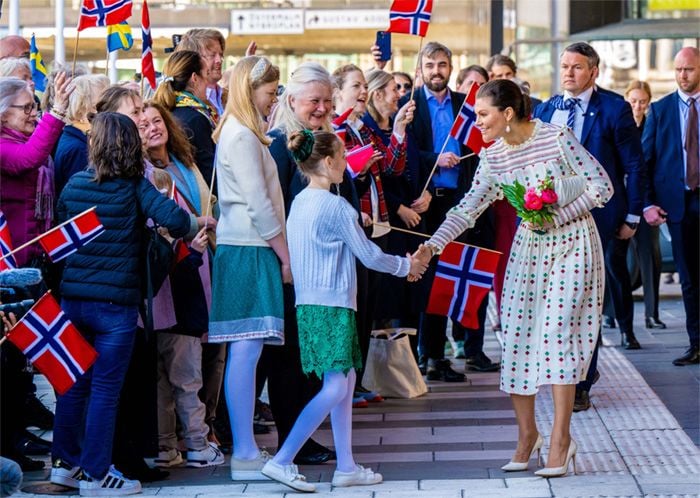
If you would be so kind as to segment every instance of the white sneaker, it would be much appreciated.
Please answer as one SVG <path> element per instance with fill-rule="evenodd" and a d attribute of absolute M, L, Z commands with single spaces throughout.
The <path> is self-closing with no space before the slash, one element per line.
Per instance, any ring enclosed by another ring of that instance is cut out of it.
<path fill-rule="evenodd" d="M 76 489 L 79 489 L 79 483 L 80 467 L 76 466 L 72 467 L 64 461 L 59 458 L 53 463 L 51 471 L 50 480 L 51 483 Z"/>
<path fill-rule="evenodd" d="M 297 466 L 293 464 L 287 465 L 280 465 L 271 460 L 265 464 L 262 470 L 262 474 L 297 491 L 306 492 L 315 492 L 315 486 L 307 482 L 305 476 L 299 474 Z"/>
<path fill-rule="evenodd" d="M 142 489 L 141 484 L 138 480 L 134 480 L 128 479 L 112 465 L 103 479 L 99 480 L 91 478 L 84 471 L 79 482 L 80 496 L 120 496 L 140 493 Z"/>
<path fill-rule="evenodd" d="M 271 455 L 262 449 L 256 459 L 248 460 L 239 459 L 232 456 L 230 462 L 231 474 L 231 479 L 235 481 L 242 480 L 269 480 L 269 478 L 261 473 L 262 469 L 271 458 Z"/>
<path fill-rule="evenodd" d="M 187 450 L 187 467 L 193 467 L 198 468 L 222 465 L 224 462 L 224 456 L 223 454 L 214 443 L 208 443 L 207 449 L 199 450 Z"/>
<path fill-rule="evenodd" d="M 332 485 L 336 487 L 345 487 L 359 485 L 370 485 L 382 483 L 383 479 L 381 474 L 373 472 L 371 469 L 362 467 L 361 465 L 356 465 L 356 470 L 353 472 L 341 472 L 337 470 L 334 473 L 332 481 Z"/>
<path fill-rule="evenodd" d="M 166 450 L 159 450 L 158 456 L 154 461 L 154 466 L 162 468 L 167 468 L 179 466 L 183 464 L 184 460 L 180 451 L 175 448 L 171 448 Z"/>

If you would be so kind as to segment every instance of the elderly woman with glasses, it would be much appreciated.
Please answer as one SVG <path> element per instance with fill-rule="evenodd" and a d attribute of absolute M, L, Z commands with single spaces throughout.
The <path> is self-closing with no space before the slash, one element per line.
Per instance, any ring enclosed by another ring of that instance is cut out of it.
<path fill-rule="evenodd" d="M 64 128 L 64 121 L 70 93 L 70 79 L 61 73 L 55 80 L 56 95 L 53 107 L 38 120 L 38 108 L 32 92 L 25 81 L 17 78 L 0 78 L 0 197 L 2 201 L 2 209 L 7 219 L 14 246 L 18 246 L 45 231 L 50 227 L 53 216 L 54 196 L 52 151 Z M 41 249 L 34 245 L 15 254 L 18 265 L 23 266 L 29 263 L 38 266 Z"/>

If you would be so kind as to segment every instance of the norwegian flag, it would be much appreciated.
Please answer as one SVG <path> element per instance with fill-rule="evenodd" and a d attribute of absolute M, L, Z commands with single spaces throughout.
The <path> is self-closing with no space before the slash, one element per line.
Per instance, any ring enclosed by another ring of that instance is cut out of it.
<path fill-rule="evenodd" d="M 387 31 L 397 33 L 402 33 L 424 37 L 426 36 L 431 17 L 433 4 L 433 0 L 394 0 L 390 9 L 390 25 Z"/>
<path fill-rule="evenodd" d="M 53 263 L 65 258 L 93 240 L 104 232 L 105 228 L 101 223 L 95 211 L 95 208 L 91 208 L 73 218 L 66 223 L 48 232 L 38 240 Z"/>
<path fill-rule="evenodd" d="M 347 132 L 347 120 L 354 109 L 351 107 L 341 114 L 332 120 L 332 125 L 333 129 L 336 134 L 344 143 Z"/>
<path fill-rule="evenodd" d="M 499 252 L 473 246 L 456 243 L 449 243 L 439 258 L 426 312 L 450 317 L 467 328 L 474 329 L 479 327 L 477 312 L 479 307 L 491 288 L 500 256 Z"/>
<path fill-rule="evenodd" d="M 3 256 L 3 259 L 0 259 L 0 271 L 3 271 L 7 269 L 17 269 L 17 264 L 13 255 L 8 255 L 12 250 L 12 243 L 8 224 L 4 214 L 0 209 L 0 256 Z"/>
<path fill-rule="evenodd" d="M 150 29 L 150 19 L 149 12 L 146 0 L 144 0 L 142 7 L 142 55 L 141 59 L 142 75 L 148 82 L 152 89 L 156 90 L 156 77 L 152 52 L 152 39 Z"/>
<path fill-rule="evenodd" d="M 7 334 L 7 339 L 17 346 L 35 367 L 43 373 L 59 394 L 65 394 L 82 374 L 87 371 L 97 358 L 98 354 L 68 319 L 52 295 L 48 291 Z"/>
<path fill-rule="evenodd" d="M 88 28 L 93 27 L 114 25 L 128 20 L 132 13 L 132 8 L 133 4 L 132 0 L 82 0 L 79 22 L 78 27 L 78 31 Z"/>
<path fill-rule="evenodd" d="M 476 114 L 474 108 L 477 93 L 479 85 L 475 83 L 472 84 L 458 115 L 449 134 L 462 144 L 468 147 L 473 152 L 478 155 L 483 148 L 490 146 L 493 142 L 488 143 L 484 142 L 481 132 L 476 126 Z"/>

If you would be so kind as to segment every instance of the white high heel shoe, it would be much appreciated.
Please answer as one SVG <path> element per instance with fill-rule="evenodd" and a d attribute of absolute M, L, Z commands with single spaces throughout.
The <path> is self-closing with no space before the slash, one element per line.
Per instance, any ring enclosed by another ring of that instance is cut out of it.
<path fill-rule="evenodd" d="M 524 462 L 515 462 L 511 461 L 505 465 L 501 467 L 501 470 L 508 472 L 522 471 L 527 470 L 529 462 L 535 452 L 537 452 L 537 461 L 539 466 L 541 449 L 543 445 L 544 441 L 543 437 L 538 433 L 536 441 L 531 451 L 528 461 Z"/>
<path fill-rule="evenodd" d="M 577 451 L 577 445 L 575 441 L 571 439 L 564 464 L 560 467 L 545 467 L 535 472 L 535 475 L 546 478 L 560 477 L 567 474 L 570 461 L 573 461 L 573 470 L 575 475 L 576 473 L 575 455 Z"/>

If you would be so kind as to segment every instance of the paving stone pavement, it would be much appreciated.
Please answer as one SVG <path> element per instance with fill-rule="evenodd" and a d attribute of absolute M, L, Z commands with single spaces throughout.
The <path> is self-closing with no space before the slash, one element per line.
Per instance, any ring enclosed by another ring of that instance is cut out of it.
<path fill-rule="evenodd" d="M 333 465 L 305 466 L 300 468 L 310 481 L 318 484 L 315 496 L 333 498 L 401 498 L 532 497 L 623 496 L 627 497 L 700 496 L 700 450 L 691 436 L 697 433 L 697 406 L 683 426 L 635 367 L 640 360 L 616 346 L 615 331 L 606 331 L 599 363 L 602 376 L 592 391 L 593 408 L 573 415 L 572 433 L 579 445 L 576 463 L 578 474 L 551 480 L 534 477 L 535 461 L 529 471 L 506 474 L 499 469 L 512 455 L 517 439 L 516 422 L 509 398 L 498 390 L 498 373 L 469 373 L 466 383 L 429 382 L 429 394 L 413 400 L 388 400 L 354 412 L 353 444 L 357 461 L 382 473 L 386 481 L 382 484 L 363 488 L 332 488 L 329 483 L 334 469 Z M 288 497 L 300 495 L 279 484 L 270 482 L 232 483 L 227 465 L 205 469 L 173 469 L 168 480 L 145 485 L 143 495 L 174 498 L 231 497 Z M 676 299 L 662 303 L 669 337 L 679 337 L 678 341 L 671 343 L 646 332 L 638 333 L 645 348 L 661 351 L 681 349 L 683 314 L 677 312 L 679 304 Z M 23 492 L 14 496 L 70 495 L 47 483 L 48 471 L 26 473 Z M 536 406 L 537 423 L 546 440 L 542 459 L 546 458 L 552 419 L 551 390 L 546 387 L 539 391 Z M 485 350 L 492 359 L 501 356 L 496 334 L 488 333 Z M 330 426 L 326 421 L 313 437 L 322 444 L 332 445 Z M 274 449 L 277 435 L 273 433 L 259 437 L 259 445 Z M 689 375 L 697 379 L 697 367 L 686 367 L 668 372 Z M 42 383 L 40 389 L 47 405 L 54 400 L 47 384 Z M 698 404 L 697 381 L 693 396 L 686 399 L 688 405 Z M 674 412 L 682 419 L 687 412 L 674 407 Z M 455 361 L 455 369 L 463 368 L 463 362 Z"/>

